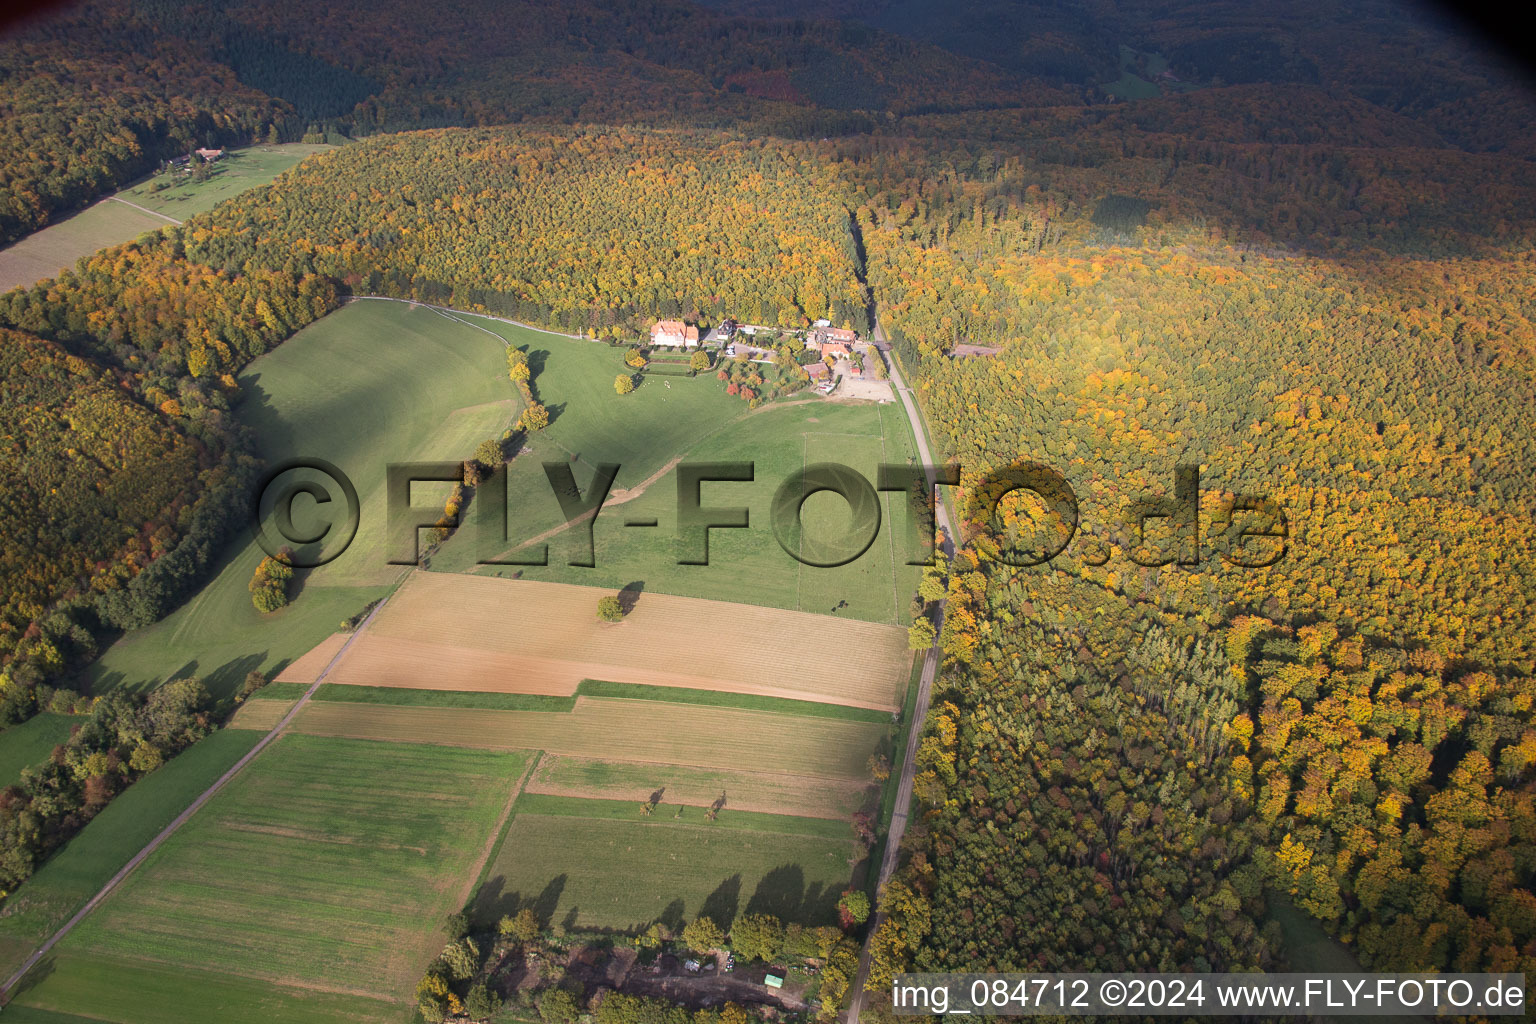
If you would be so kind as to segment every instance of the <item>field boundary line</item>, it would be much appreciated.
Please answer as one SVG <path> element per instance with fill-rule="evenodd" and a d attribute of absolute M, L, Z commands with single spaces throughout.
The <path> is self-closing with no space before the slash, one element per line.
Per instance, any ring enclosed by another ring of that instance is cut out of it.
<path fill-rule="evenodd" d="M 470 885 L 460 901 L 461 909 L 469 908 L 471 899 L 476 896 L 486 880 L 486 874 L 499 855 L 508 833 L 511 821 L 515 818 L 515 806 L 533 777 L 546 752 L 540 749 L 533 750 L 522 774 L 513 787 L 501 815 L 491 833 L 478 867 Z"/>
<path fill-rule="evenodd" d="M 496 315 L 452 308 L 422 301 L 375 295 L 351 295 L 344 300 L 343 304 L 361 300 L 395 302 L 426 307 L 442 313 L 456 314 L 483 318 L 537 332 L 578 341 L 593 341 L 581 335 L 576 335 L 550 330 Z M 510 341 L 497 335 L 498 339 L 510 347 Z"/>
<path fill-rule="evenodd" d="M 387 595 L 379 601 L 306 691 L 268 733 L 141 849 L 93 896 L 40 947 L 21 966 L 5 983 L 0 995 L 7 1002 L 18 984 L 65 936 L 109 896 L 121 883 L 277 737 L 305 705 L 358 637 L 362 635 L 391 595 Z"/>
<path fill-rule="evenodd" d="M 181 226 L 185 222 L 161 213 L 154 211 L 135 203 L 118 197 L 114 195 L 105 198 L 102 202 L 117 202 L 145 213 L 149 215 L 169 222 L 174 225 Z"/>

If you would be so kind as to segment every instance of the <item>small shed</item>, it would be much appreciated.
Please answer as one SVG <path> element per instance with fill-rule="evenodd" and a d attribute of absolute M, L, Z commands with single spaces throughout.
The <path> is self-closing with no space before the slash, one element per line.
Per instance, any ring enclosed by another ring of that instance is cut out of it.
<path fill-rule="evenodd" d="M 779 989 L 783 987 L 784 981 L 784 977 L 770 973 L 764 977 L 764 984 L 769 987 Z"/>

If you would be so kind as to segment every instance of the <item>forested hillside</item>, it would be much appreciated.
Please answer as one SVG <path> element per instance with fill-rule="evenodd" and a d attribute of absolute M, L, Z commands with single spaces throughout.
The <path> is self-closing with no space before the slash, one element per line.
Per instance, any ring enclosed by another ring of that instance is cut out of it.
<path fill-rule="evenodd" d="M 199 447 L 157 411 L 147 408 L 119 386 L 112 375 L 48 342 L 13 331 L 0 332 L 0 435 L 6 439 L 0 459 L 0 534 L 6 538 L 0 554 L 0 629 L 7 650 L 60 596 L 104 592 L 164 553 L 176 538 L 177 511 L 189 498 L 199 471 Z M 78 636 L 50 637 L 32 631 L 26 640 L 36 656 L 48 667 L 58 669 Z M 12 690 L 25 688 L 8 673 L 0 677 L 0 699 L 9 711 Z"/>
<path fill-rule="evenodd" d="M 263 134 L 290 113 L 286 106 L 241 83 L 230 68 L 208 58 L 188 43 L 163 34 L 127 13 L 127 4 L 100 3 L 22 28 L 0 39 L 0 245 L 7 244 L 129 180 L 153 170 L 157 162 L 203 146 L 219 146 Z"/>

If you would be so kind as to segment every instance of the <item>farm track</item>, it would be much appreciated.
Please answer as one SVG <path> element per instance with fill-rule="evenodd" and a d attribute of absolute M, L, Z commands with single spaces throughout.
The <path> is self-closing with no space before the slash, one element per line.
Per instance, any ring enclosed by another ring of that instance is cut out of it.
<path fill-rule="evenodd" d="M 939 664 L 939 652 L 936 645 L 926 653 L 920 678 L 917 698 L 909 727 L 909 735 L 891 820 L 886 833 L 876 891 L 880 891 L 894 873 L 908 820 L 916 767 L 915 759 L 931 700 L 932 686 Z M 936 465 L 929 447 L 924 423 L 910 387 L 905 384 L 893 353 L 887 361 L 892 385 L 907 415 L 916 442 L 921 463 L 926 466 Z M 878 912 L 868 921 L 865 942 L 859 958 L 858 970 L 851 989 L 845 1019 L 848 1024 L 858 1024 L 871 966 L 871 941 L 884 921 L 884 915 Z M 944 496 L 941 492 L 935 507 L 937 521 L 945 536 L 946 555 L 952 555 L 955 534 Z M 939 601 L 934 626 L 942 628 L 945 604 Z M 886 340 L 877 322 L 872 336 L 879 341 Z M 929 488 L 936 488 L 934 478 L 930 475 Z"/>

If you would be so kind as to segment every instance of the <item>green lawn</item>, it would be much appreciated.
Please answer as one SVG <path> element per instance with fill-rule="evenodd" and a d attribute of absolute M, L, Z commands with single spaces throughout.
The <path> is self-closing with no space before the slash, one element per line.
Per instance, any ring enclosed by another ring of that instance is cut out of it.
<path fill-rule="evenodd" d="M 577 695 L 740 708 L 767 711 L 784 714 L 888 724 L 891 718 L 889 711 L 749 694 L 596 680 L 583 680 L 577 687 Z"/>
<path fill-rule="evenodd" d="M 53 858 L 46 863 L 7 900 L 0 912 L 0 976 L 8 976 L 21 962 L 121 868 L 137 852 L 214 781 L 254 746 L 262 734 L 237 730 L 223 730 L 210 735 L 119 795 Z"/>
<path fill-rule="evenodd" d="M 26 721 L 0 731 L 0 789 L 19 780 L 22 769 L 47 760 L 55 746 L 65 742 L 70 737 L 71 725 L 84 722 L 85 718 L 59 714 L 41 713 Z"/>
<path fill-rule="evenodd" d="M 497 338 L 424 309 L 392 303 L 355 303 L 325 318 L 250 365 L 240 379 L 243 396 L 237 415 L 257 432 L 262 455 L 274 464 L 295 457 L 321 457 L 351 476 L 360 495 L 361 520 L 357 536 L 343 555 L 319 569 L 298 573 L 291 606 L 266 616 L 253 608 L 247 585 L 263 552 L 243 531 L 223 556 L 216 575 L 198 594 L 161 622 L 127 636 L 109 649 L 88 673 L 97 690 L 121 685 L 140 690 L 181 675 L 199 674 L 217 695 L 230 695 L 252 668 L 274 673 L 335 631 L 339 623 L 389 591 L 405 570 L 387 563 L 384 482 L 387 463 L 432 459 L 462 460 L 487 436 L 498 436 L 515 419 L 518 398 L 505 372 L 505 348 Z M 295 521 L 303 528 L 316 506 L 305 497 L 295 503 Z M 450 485 L 439 485 L 439 502 Z M 508 332 L 541 337 L 509 327 Z"/>
<path fill-rule="evenodd" d="M 639 931 L 658 919 L 674 926 L 704 913 L 727 927 L 745 913 L 772 913 L 782 920 L 817 925 L 835 923 L 835 902 L 854 875 L 848 862 L 854 847 L 850 833 L 843 839 L 730 829 L 670 820 L 664 803 L 658 821 L 518 813 L 511 821 L 495 861 L 487 868 L 476 902 L 476 915 L 487 922 L 529 905 L 546 922 L 571 928 Z"/>
<path fill-rule="evenodd" d="M 172 837 L 57 947 L 58 957 L 16 997 L 23 1005 L 134 1024 L 173 1019 L 158 1012 L 167 1005 L 186 1004 L 189 1019 L 401 1021 L 407 1012 L 415 980 L 443 941 L 443 921 L 461 902 L 526 761 L 525 755 L 289 735 L 277 741 Z M 248 1009 L 235 1018 L 207 1012 L 214 1006 L 233 1006 L 271 985 L 260 1013 Z M 320 1013 L 307 1015 L 312 998 Z"/>
<path fill-rule="evenodd" d="M 151 191 L 155 178 L 118 192 L 115 197 L 92 205 L 25 238 L 0 251 L 0 293 L 52 278 L 84 257 L 109 246 L 119 244 L 206 210 L 224 199 L 270 181 L 307 156 L 333 147 L 295 144 L 237 150 L 216 165 L 216 173 L 208 181 L 182 184 L 156 193 Z"/>

